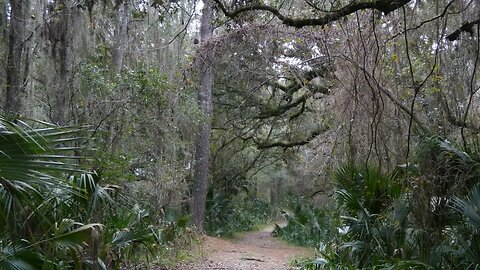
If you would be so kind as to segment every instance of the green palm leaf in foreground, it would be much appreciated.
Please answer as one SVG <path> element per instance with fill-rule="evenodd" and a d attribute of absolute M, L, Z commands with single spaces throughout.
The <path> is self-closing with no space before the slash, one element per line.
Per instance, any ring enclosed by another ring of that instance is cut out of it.
<path fill-rule="evenodd" d="M 37 121 L 31 121 L 32 126 L 20 120 L 9 121 L 0 116 L 0 269 L 42 269 L 47 264 L 49 269 L 57 269 L 59 260 L 66 262 L 77 261 L 81 260 L 82 250 L 88 242 L 92 230 L 103 226 L 99 224 L 85 224 L 74 221 L 78 217 L 69 206 L 74 194 L 82 196 L 81 190 L 66 179 L 74 173 L 86 173 L 79 166 L 77 161 L 80 157 L 69 155 L 75 150 L 79 148 L 74 145 L 81 139 L 77 135 L 82 129 L 71 127 L 62 128 Z"/>
<path fill-rule="evenodd" d="M 79 158 L 60 154 L 65 151 L 76 149 L 75 147 L 68 147 L 67 144 L 80 140 L 75 135 L 80 131 L 75 128 L 61 128 L 54 126 L 49 126 L 41 128 L 33 128 L 24 122 L 19 121 L 15 122 L 8 121 L 0 117 L 0 177 L 4 182 L 8 181 L 13 184 L 19 182 L 30 185 L 35 184 L 47 185 L 58 184 L 58 182 L 54 172 L 77 172 L 80 168 L 66 160 Z"/>
<path fill-rule="evenodd" d="M 79 167 L 71 161 L 77 157 L 62 154 L 77 148 L 68 146 L 79 139 L 76 135 L 80 130 L 76 128 L 63 128 L 36 121 L 32 122 L 41 128 L 34 128 L 21 120 L 9 121 L 0 116 L 0 225 L 5 224 L 9 216 L 13 216 L 15 209 L 28 206 L 35 210 L 36 206 L 32 204 L 35 199 L 41 199 L 45 193 L 60 188 L 68 189 L 65 179 L 65 174 L 81 171 Z"/>

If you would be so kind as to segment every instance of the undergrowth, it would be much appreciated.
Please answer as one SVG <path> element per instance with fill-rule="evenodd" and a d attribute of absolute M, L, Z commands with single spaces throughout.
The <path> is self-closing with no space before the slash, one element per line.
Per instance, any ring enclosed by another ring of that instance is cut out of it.
<path fill-rule="evenodd" d="M 242 198 L 241 196 L 227 196 L 221 192 L 209 197 L 207 201 L 207 207 L 205 225 L 205 229 L 209 235 L 220 236 L 226 236 L 230 237 L 237 232 L 249 231 L 257 229 L 262 225 L 266 224 L 270 219 L 271 208 L 269 204 L 259 199 Z"/>
<path fill-rule="evenodd" d="M 479 146 L 471 145 L 463 148 L 437 136 L 424 138 L 417 146 L 415 164 L 401 165 L 389 173 L 370 166 L 350 164 L 337 169 L 333 176 L 335 187 L 335 200 L 338 206 L 328 212 L 323 212 L 314 206 L 300 202 L 292 202 L 291 212 L 284 211 L 289 223 L 287 227 L 275 229 L 276 235 L 296 243 L 315 246 L 317 250 L 317 258 L 308 260 L 298 260 L 294 262 L 297 269 L 313 270 L 322 269 L 480 269 L 480 166 L 478 155 Z"/>
<path fill-rule="evenodd" d="M 273 235 L 292 243 L 299 245 L 316 247 L 334 234 L 335 226 L 338 222 L 334 219 L 328 211 L 322 208 L 317 207 L 312 203 L 305 200 L 297 199 L 292 199 L 286 203 L 286 207 L 281 212 L 288 222 L 285 227 L 276 226 L 273 232 Z"/>

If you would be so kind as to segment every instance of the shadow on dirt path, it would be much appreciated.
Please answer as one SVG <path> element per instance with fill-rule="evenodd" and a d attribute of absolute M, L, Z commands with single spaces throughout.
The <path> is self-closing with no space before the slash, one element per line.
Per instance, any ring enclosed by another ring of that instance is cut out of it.
<path fill-rule="evenodd" d="M 202 248 L 206 255 L 203 261 L 196 263 L 191 263 L 178 266 L 175 270 L 203 270 L 207 269 L 230 270 L 285 270 L 290 269 L 290 263 L 292 259 L 302 257 L 312 257 L 314 253 L 313 249 L 289 245 L 282 241 L 275 238 L 271 235 L 275 225 L 271 225 L 261 230 L 252 232 L 247 232 L 240 235 L 237 239 L 229 240 L 211 237 L 205 237 Z"/>

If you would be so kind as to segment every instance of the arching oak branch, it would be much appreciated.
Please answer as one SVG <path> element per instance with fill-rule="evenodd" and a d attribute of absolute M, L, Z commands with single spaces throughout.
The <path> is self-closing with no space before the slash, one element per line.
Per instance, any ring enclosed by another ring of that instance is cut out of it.
<path fill-rule="evenodd" d="M 227 9 L 221 0 L 213 0 L 224 14 L 228 17 L 233 18 L 243 13 L 250 11 L 266 11 L 271 13 L 283 22 L 285 25 L 299 28 L 307 26 L 322 26 L 334 21 L 336 21 L 351 14 L 361 10 L 372 9 L 380 11 L 386 14 L 388 14 L 393 11 L 400 8 L 410 2 L 412 0 L 354 0 L 342 8 L 327 13 L 317 18 L 293 18 L 283 15 L 278 8 L 267 5 L 255 5 L 242 7 L 231 11 L 227 10 Z"/>
<path fill-rule="evenodd" d="M 278 147 L 284 148 L 284 149 L 293 147 L 306 145 L 328 129 L 328 128 L 324 127 L 311 133 L 308 137 L 302 140 L 296 141 L 273 141 L 269 142 L 267 141 L 263 142 L 259 142 L 255 140 L 254 141 L 256 144 L 258 149 L 266 149 Z"/>

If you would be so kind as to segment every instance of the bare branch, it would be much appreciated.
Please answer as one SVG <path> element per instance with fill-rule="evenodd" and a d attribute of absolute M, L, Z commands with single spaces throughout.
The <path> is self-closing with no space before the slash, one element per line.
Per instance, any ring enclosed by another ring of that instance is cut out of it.
<path fill-rule="evenodd" d="M 469 22 L 464 23 L 462 26 L 447 36 L 446 39 L 450 41 L 454 41 L 457 40 L 462 32 L 466 32 L 473 36 L 473 31 L 474 33 L 473 26 L 474 26 L 480 23 L 480 17 L 479 19 Z"/>
<path fill-rule="evenodd" d="M 444 17 L 447 13 L 448 10 L 451 6 L 456 0 L 451 0 L 445 7 L 442 12 L 434 17 L 431 18 L 421 22 L 421 23 L 417 25 L 403 30 L 390 37 L 387 41 L 389 41 L 399 36 L 400 35 L 404 34 L 405 31 L 410 32 L 408 31 L 416 30 L 428 23 L 433 22 L 439 19 Z"/>
<path fill-rule="evenodd" d="M 463 120 L 459 119 L 455 116 L 451 110 L 446 97 L 440 92 L 443 107 L 445 111 L 447 121 L 454 126 L 459 127 L 463 127 L 468 129 L 476 133 L 480 133 L 480 128 L 475 126 L 474 124 L 466 121 L 464 122 Z"/>

